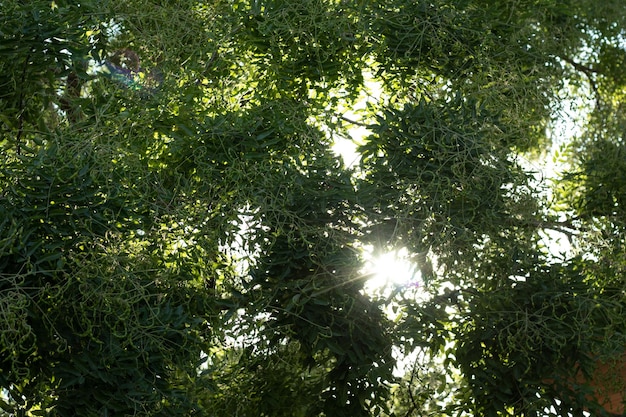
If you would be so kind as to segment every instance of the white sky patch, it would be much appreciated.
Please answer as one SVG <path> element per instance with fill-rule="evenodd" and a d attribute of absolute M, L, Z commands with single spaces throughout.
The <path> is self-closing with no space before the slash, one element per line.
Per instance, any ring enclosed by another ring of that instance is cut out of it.
<path fill-rule="evenodd" d="M 335 153 L 342 158 L 343 162 L 346 167 L 351 168 L 358 165 L 360 161 L 360 156 L 357 151 L 358 145 L 353 141 L 347 139 L 341 138 L 335 138 L 332 148 Z M 360 134 L 364 135 L 368 132 L 360 133 Z M 365 131 L 368 129 L 361 128 Z M 355 130 L 362 129 L 360 128 Z"/>
<path fill-rule="evenodd" d="M 531 168 L 536 172 L 535 179 L 544 189 L 548 199 L 552 199 L 553 190 L 550 186 L 554 186 L 563 172 L 571 168 L 569 162 L 565 156 L 567 148 L 573 140 L 583 134 L 588 117 L 594 106 L 591 88 L 588 84 L 576 88 L 566 81 L 561 93 L 560 109 L 555 112 L 553 120 L 546 133 L 553 143 L 543 160 L 530 162 Z M 549 253 L 558 258 L 573 256 L 577 248 L 571 239 L 572 235 L 556 230 L 546 229 L 541 232 L 541 242 Z M 562 221 L 568 220 L 564 217 L 557 220 Z"/>
<path fill-rule="evenodd" d="M 254 217 L 260 211 L 246 206 L 239 210 L 238 219 L 231 221 L 232 225 L 237 227 L 238 231 L 234 234 L 234 238 L 227 245 L 223 244 L 220 245 L 220 250 L 228 255 L 233 262 L 236 272 L 242 276 L 247 274 L 251 266 L 261 253 L 261 248 L 257 245 L 252 247 L 249 243 L 257 232 L 266 232 L 270 230 Z"/>
<path fill-rule="evenodd" d="M 360 155 L 357 151 L 358 146 L 362 145 L 365 138 L 370 135 L 370 131 L 365 125 L 372 122 L 365 118 L 365 112 L 369 103 L 373 101 L 377 102 L 381 100 L 382 88 L 382 83 L 374 79 L 374 76 L 369 72 L 364 72 L 364 88 L 355 104 L 349 108 L 342 106 L 339 107 L 339 115 L 342 119 L 344 124 L 348 126 L 347 131 L 348 137 L 343 137 L 336 135 L 333 136 L 333 151 L 342 158 L 346 167 L 351 168 L 358 165 L 360 161 Z M 357 123 L 350 123 L 352 121 Z"/>

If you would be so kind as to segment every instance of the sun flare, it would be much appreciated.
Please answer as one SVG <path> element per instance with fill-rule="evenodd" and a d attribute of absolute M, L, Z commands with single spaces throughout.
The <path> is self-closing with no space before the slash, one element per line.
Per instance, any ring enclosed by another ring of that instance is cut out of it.
<path fill-rule="evenodd" d="M 366 272 L 372 275 L 365 285 L 366 292 L 379 292 L 391 287 L 419 285 L 420 275 L 419 268 L 415 263 L 410 260 L 407 248 L 403 248 L 372 256 L 371 261 L 367 263 Z"/>

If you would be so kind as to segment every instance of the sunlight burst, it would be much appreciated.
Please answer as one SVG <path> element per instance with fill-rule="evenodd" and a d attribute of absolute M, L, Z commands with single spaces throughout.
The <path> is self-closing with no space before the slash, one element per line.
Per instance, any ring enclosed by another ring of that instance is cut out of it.
<path fill-rule="evenodd" d="M 384 293 L 386 289 L 401 287 L 419 286 L 420 282 L 420 275 L 419 268 L 415 263 L 410 260 L 408 251 L 405 247 L 400 249 L 391 251 L 373 256 L 372 260 L 366 265 L 366 272 L 372 275 L 365 285 L 365 291 L 369 293 Z"/>

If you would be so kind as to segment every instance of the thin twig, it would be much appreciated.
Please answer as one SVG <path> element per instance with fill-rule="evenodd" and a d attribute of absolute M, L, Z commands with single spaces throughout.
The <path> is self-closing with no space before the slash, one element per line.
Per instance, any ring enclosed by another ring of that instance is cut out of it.
<path fill-rule="evenodd" d="M 30 58 L 30 54 L 29 53 L 25 59 L 22 71 L 20 83 L 19 107 L 20 111 L 18 117 L 18 131 L 16 137 L 16 151 L 17 155 L 21 155 L 21 138 L 23 133 L 24 121 L 24 111 L 25 113 L 24 105 L 24 87 L 26 75 L 26 72 Z"/>
<path fill-rule="evenodd" d="M 411 375 L 408 386 L 408 393 L 411 404 L 404 417 L 409 417 L 412 413 L 420 408 L 416 400 L 415 400 L 411 387 L 412 389 L 413 380 L 414 382 L 416 371 L 414 366 L 411 371 Z"/>
<path fill-rule="evenodd" d="M 371 125 L 361 122 L 353 120 L 342 115 L 337 115 L 340 119 L 345 121 L 351 124 L 364 127 L 369 128 Z"/>

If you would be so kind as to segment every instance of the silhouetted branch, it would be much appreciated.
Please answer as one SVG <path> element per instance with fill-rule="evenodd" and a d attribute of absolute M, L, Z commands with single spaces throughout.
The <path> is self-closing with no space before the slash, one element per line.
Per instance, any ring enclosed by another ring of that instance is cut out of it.
<path fill-rule="evenodd" d="M 353 120 L 342 115 L 337 115 L 338 118 L 351 124 L 358 126 L 369 128 L 370 126 L 370 125 L 365 123 Z"/>
<path fill-rule="evenodd" d="M 600 95 L 598 89 L 597 84 L 593 76 L 602 72 L 598 70 L 583 64 L 581 64 L 567 57 L 559 57 L 569 64 L 575 69 L 585 74 L 596 97 L 596 105 L 600 106 Z"/>

